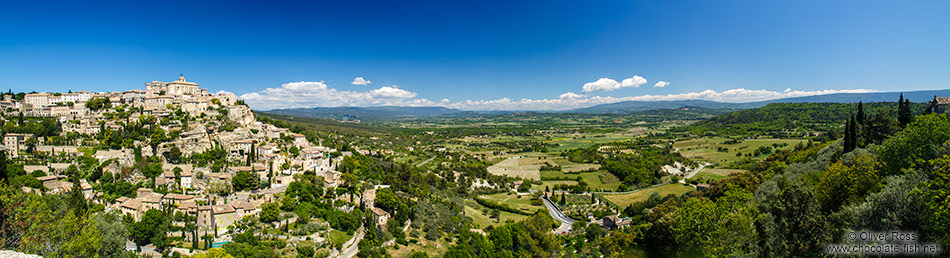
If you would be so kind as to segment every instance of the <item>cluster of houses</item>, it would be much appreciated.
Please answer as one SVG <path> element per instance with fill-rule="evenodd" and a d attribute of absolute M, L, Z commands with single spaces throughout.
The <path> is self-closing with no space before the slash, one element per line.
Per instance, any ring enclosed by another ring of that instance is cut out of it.
<path fill-rule="evenodd" d="M 336 150 L 314 144 L 304 135 L 257 121 L 249 107 L 241 104 L 233 93 L 212 94 L 182 76 L 172 82 L 153 81 L 145 84 L 146 89 L 115 92 L 36 93 L 26 94 L 23 100 L 17 100 L 6 94 L 0 104 L 4 114 L 59 118 L 64 133 L 72 132 L 87 136 L 96 136 L 103 129 L 120 130 L 124 124 L 108 117 L 107 112 L 117 112 L 114 107 L 120 107 L 129 113 L 130 118 L 148 115 L 161 119 L 172 115 L 177 111 L 187 112 L 193 118 L 188 125 L 173 120 L 158 125 L 167 132 L 179 131 L 178 137 L 157 145 L 135 142 L 142 155 L 149 156 L 168 153 L 174 147 L 184 156 L 201 153 L 213 148 L 221 148 L 227 151 L 227 159 L 235 163 L 250 163 L 243 166 L 227 166 L 217 171 L 188 164 L 174 164 L 163 157 L 162 172 L 154 180 L 155 189 L 139 188 L 134 197 L 121 197 L 113 201 L 102 199 L 103 193 L 97 192 L 89 182 L 81 180 L 82 190 L 86 198 L 139 220 L 150 209 L 170 209 L 197 217 L 198 230 L 222 232 L 245 216 L 259 213 L 263 204 L 274 200 L 274 196 L 282 193 L 297 173 L 312 172 L 324 179 L 324 188 L 338 187 L 342 182 L 340 172 L 336 171 L 336 166 L 348 153 L 331 156 Z M 72 146 L 45 145 L 44 138 L 26 134 L 7 133 L 4 137 L 2 149 L 10 155 L 28 154 L 25 146 L 32 145 L 32 153 L 44 153 L 69 158 L 83 155 L 81 141 Z M 104 164 L 103 169 L 130 182 L 138 182 L 146 178 L 140 173 L 128 173 L 135 164 L 134 149 L 97 150 L 92 156 Z M 49 176 L 38 177 L 48 193 L 72 191 L 73 185 L 62 175 L 66 168 L 76 163 L 52 163 L 44 165 L 25 165 L 25 171 L 41 170 Z M 250 191 L 240 191 L 222 196 L 209 191 L 210 187 L 224 185 L 230 189 L 231 180 L 238 172 L 254 172 L 269 188 Z M 106 101 L 106 97 L 112 108 L 91 110 L 84 104 L 89 101 Z M 384 222 L 390 215 L 375 208 L 376 218 Z M 220 128 L 225 121 L 237 126 L 226 129 Z M 39 189 L 25 188 L 24 191 L 43 193 Z"/>

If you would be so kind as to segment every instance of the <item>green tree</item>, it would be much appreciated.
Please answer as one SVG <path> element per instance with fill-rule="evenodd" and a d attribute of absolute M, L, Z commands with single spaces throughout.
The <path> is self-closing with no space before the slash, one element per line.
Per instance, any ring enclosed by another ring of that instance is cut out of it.
<path fill-rule="evenodd" d="M 96 226 L 101 235 L 101 247 L 98 253 L 101 257 L 125 257 L 127 253 L 125 251 L 125 243 L 128 235 L 127 230 L 123 224 L 122 226 L 121 219 L 114 213 L 97 213 L 94 217 L 96 222 Z"/>
<path fill-rule="evenodd" d="M 925 224 L 930 234 L 933 234 L 933 238 L 945 246 L 950 244 L 950 156 L 945 155 L 941 158 L 930 161 L 929 164 L 935 168 L 930 174 L 930 179 L 926 184 L 926 189 L 924 192 L 924 201 L 927 208 Z"/>
<path fill-rule="evenodd" d="M 856 117 L 858 125 L 865 126 L 866 124 L 866 122 L 867 118 L 864 110 L 863 103 L 860 101 L 859 100 L 858 106 L 857 117 Z"/>
<path fill-rule="evenodd" d="M 756 257 L 760 250 L 757 244 L 758 238 L 758 232 L 755 227 L 755 222 L 761 218 L 752 194 L 743 190 L 732 190 L 714 202 L 695 198 L 689 199 L 680 210 L 682 212 L 676 217 L 675 237 L 678 242 L 685 243 L 694 243 L 701 247 L 704 255 L 714 257 Z"/>
<path fill-rule="evenodd" d="M 268 203 L 263 206 L 259 220 L 263 223 L 269 223 L 274 222 L 279 220 L 279 216 L 280 212 L 279 205 L 276 203 Z"/>
<path fill-rule="evenodd" d="M 248 171 L 239 171 L 232 179 L 232 186 L 236 191 L 249 190 L 257 189 L 260 185 L 260 179 L 257 173 L 252 172 Z"/>
<path fill-rule="evenodd" d="M 880 171 L 885 175 L 892 175 L 901 173 L 901 169 L 907 169 L 919 167 L 921 162 L 937 158 L 940 149 L 950 138 L 950 125 L 945 114 L 931 114 L 918 117 L 914 122 L 910 124 L 903 130 L 883 142 L 876 152 L 878 159 L 882 162 Z"/>
<path fill-rule="evenodd" d="M 875 168 L 876 163 L 874 157 L 870 154 L 860 154 L 850 161 L 851 165 L 846 165 L 841 162 L 833 163 L 823 174 L 816 187 L 819 192 L 818 196 L 826 211 L 836 210 L 843 205 L 855 203 L 864 200 L 866 195 L 878 189 L 881 178 Z"/>
<path fill-rule="evenodd" d="M 910 104 L 909 99 L 904 99 L 902 93 L 901 94 L 898 103 L 898 120 L 901 126 L 901 127 L 905 127 L 910 123 L 913 118 L 913 115 L 910 109 Z"/>

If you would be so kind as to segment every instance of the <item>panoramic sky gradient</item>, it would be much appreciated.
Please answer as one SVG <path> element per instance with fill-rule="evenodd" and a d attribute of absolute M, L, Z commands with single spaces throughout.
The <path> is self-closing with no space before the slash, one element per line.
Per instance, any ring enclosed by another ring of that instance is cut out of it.
<path fill-rule="evenodd" d="M 328 106 L 365 106 L 388 105 L 440 106 L 471 110 L 560 110 L 626 100 L 700 99 L 739 102 L 840 92 L 897 91 L 946 88 L 950 77 L 950 1 L 376 1 L 258 2 L 193 1 L 91 1 L 49 2 L 19 1 L 4 3 L 0 11 L 0 90 L 51 92 L 73 90 L 111 91 L 141 88 L 151 80 L 172 81 L 180 74 L 213 92 L 230 91 L 243 98 L 255 109 Z"/>

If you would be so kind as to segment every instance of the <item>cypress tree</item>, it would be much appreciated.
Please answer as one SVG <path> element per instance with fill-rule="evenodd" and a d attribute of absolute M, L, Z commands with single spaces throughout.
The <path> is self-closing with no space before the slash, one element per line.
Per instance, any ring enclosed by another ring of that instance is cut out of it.
<path fill-rule="evenodd" d="M 7 180 L 7 160 L 6 151 L 0 151 L 0 183 L 1 183 Z"/>
<path fill-rule="evenodd" d="M 858 147 L 858 124 L 855 120 L 854 116 L 851 116 L 851 150 L 857 149 Z"/>
<path fill-rule="evenodd" d="M 863 104 L 861 101 L 859 101 L 857 115 L 857 123 L 860 125 L 864 126 L 866 121 L 866 116 L 864 111 Z"/>
<path fill-rule="evenodd" d="M 845 120 L 844 131 L 844 142 L 845 143 L 840 146 L 844 147 L 844 152 L 848 152 L 852 151 L 849 149 L 851 146 L 851 119 L 847 119 L 849 120 Z"/>

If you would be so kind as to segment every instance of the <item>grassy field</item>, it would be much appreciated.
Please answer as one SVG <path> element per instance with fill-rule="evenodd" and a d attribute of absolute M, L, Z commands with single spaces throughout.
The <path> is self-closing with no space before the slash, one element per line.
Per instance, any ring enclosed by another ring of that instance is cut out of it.
<path fill-rule="evenodd" d="M 418 238 L 419 242 L 415 244 L 410 243 L 409 245 L 400 247 L 399 249 L 388 249 L 386 253 L 393 256 L 391 257 L 407 257 L 416 251 L 426 253 L 430 257 L 438 257 L 438 255 L 446 252 L 451 243 L 446 242 L 444 238 L 440 238 L 436 240 L 428 240 L 423 237 Z"/>
<path fill-rule="evenodd" d="M 733 144 L 725 144 L 726 138 L 700 138 L 676 142 L 674 145 L 682 155 L 693 160 L 704 161 L 720 164 L 726 164 L 745 158 L 743 157 L 737 157 L 736 153 L 740 152 L 744 155 L 752 152 L 758 148 L 764 146 L 773 146 L 773 144 L 787 144 L 786 146 L 778 148 L 784 150 L 794 148 L 798 143 L 805 142 L 805 140 L 793 139 L 755 139 L 743 140 L 742 142 Z M 727 148 L 727 151 L 718 151 L 718 147 Z M 763 155 L 756 158 L 763 159 L 768 155 Z"/>
<path fill-rule="evenodd" d="M 334 246 L 341 247 L 343 243 L 347 241 L 354 236 L 343 231 L 336 230 L 332 230 L 329 234 L 329 237 Z"/>
<path fill-rule="evenodd" d="M 542 206 L 535 206 L 531 204 L 531 200 L 534 196 L 526 195 L 523 196 L 515 194 L 511 192 L 505 193 L 499 193 L 488 195 L 478 196 L 481 198 L 499 203 L 503 203 L 508 205 L 513 208 L 525 211 L 532 212 L 542 208 Z"/>
<path fill-rule="evenodd" d="M 736 169 L 709 169 L 707 168 L 696 174 L 694 177 L 703 177 L 708 178 L 714 180 L 719 180 L 728 176 L 734 173 L 742 173 L 747 172 L 746 170 Z"/>
<path fill-rule="evenodd" d="M 573 179 L 579 176 L 586 182 L 588 183 L 588 187 L 592 189 L 611 189 L 609 190 L 617 189 L 621 182 L 617 177 L 603 170 L 593 172 L 575 173 L 568 173 L 557 171 L 545 171 L 541 172 L 541 176 L 546 177 L 566 177 L 570 179 Z"/>
<path fill-rule="evenodd" d="M 479 228 L 485 228 L 489 226 L 498 226 L 504 224 L 509 220 L 517 222 L 527 218 L 527 216 L 503 211 L 500 211 L 499 219 L 497 223 L 494 219 L 490 218 L 491 213 L 485 214 L 483 216 L 483 210 L 488 209 L 473 201 L 466 201 L 465 210 L 466 216 L 472 219 L 473 223 L 477 224 Z"/>
<path fill-rule="evenodd" d="M 681 195 L 690 191 L 694 190 L 694 188 L 690 186 L 685 186 L 681 184 L 668 184 L 657 187 L 624 194 L 607 194 L 603 197 L 618 205 L 621 209 L 634 203 L 644 201 L 654 192 L 656 192 L 663 196 L 671 194 Z"/>

